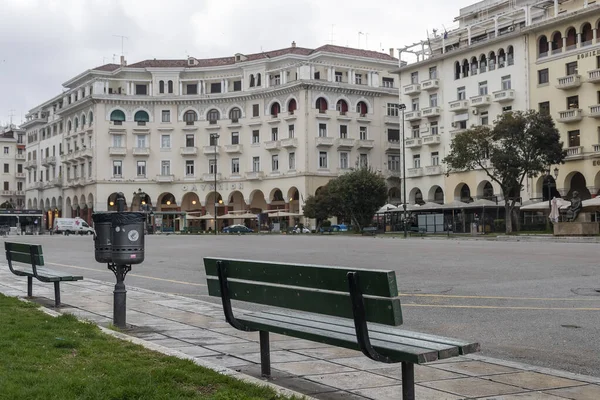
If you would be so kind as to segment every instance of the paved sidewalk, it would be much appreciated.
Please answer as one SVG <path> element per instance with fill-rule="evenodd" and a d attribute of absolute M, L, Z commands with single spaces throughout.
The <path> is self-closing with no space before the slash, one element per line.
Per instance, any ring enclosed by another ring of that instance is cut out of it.
<path fill-rule="evenodd" d="M 127 322 L 134 326 L 127 334 L 143 340 L 150 348 L 195 358 L 200 364 L 224 367 L 218 369 L 235 376 L 236 372 L 260 378 L 258 334 L 238 331 L 225 323 L 221 307 L 211 303 L 127 286 Z M 580 400 L 600 400 L 600 378 L 547 369 L 473 355 L 431 363 L 415 367 L 416 397 L 420 400 L 490 399 L 501 400 L 573 399 Z M 400 366 L 372 362 L 359 352 L 278 335 L 271 334 L 272 383 L 317 399 L 361 399 L 388 400 L 401 398 Z M 107 327 L 112 321 L 114 283 L 86 279 L 72 283 L 64 282 L 61 286 L 63 306 L 56 311 L 72 314 Z M 0 269 L 0 294 L 23 297 L 26 293 L 26 279 L 12 275 L 4 264 Z M 35 281 L 33 289 L 36 300 L 52 309 L 53 299 L 53 286 Z M 485 338 L 481 338 L 482 346 L 485 349 Z"/>

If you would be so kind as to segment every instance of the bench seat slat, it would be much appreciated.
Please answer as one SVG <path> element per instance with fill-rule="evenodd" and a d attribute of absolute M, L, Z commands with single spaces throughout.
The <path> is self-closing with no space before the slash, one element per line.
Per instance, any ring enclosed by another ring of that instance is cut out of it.
<path fill-rule="evenodd" d="M 18 252 L 10 251 L 10 255 L 12 263 L 13 262 L 17 262 L 21 263 L 30 264 L 32 263 L 32 259 L 31 254 Z M 34 255 L 33 260 L 34 258 L 36 266 L 43 266 L 44 264 L 44 256 L 40 254 L 38 255 Z"/>
<path fill-rule="evenodd" d="M 47 269 L 42 267 L 36 268 L 37 272 L 37 276 L 39 280 L 51 282 L 58 281 L 72 281 L 81 280 L 84 278 L 81 276 L 77 276 L 67 275 L 62 272 Z M 34 276 L 33 269 L 30 269 L 19 267 L 12 266 L 16 274 L 22 276 Z"/>
<path fill-rule="evenodd" d="M 479 343 L 468 342 L 452 338 L 406 330 L 395 327 L 390 327 L 378 324 L 369 324 L 369 335 L 380 334 L 384 334 L 402 337 L 409 339 L 424 340 L 433 343 L 437 343 L 442 345 L 453 346 L 457 347 L 460 355 L 464 355 L 480 351 Z M 325 317 L 320 315 L 310 314 L 305 314 L 304 318 L 308 320 L 339 326 L 349 327 L 354 329 L 354 321 L 341 318 L 329 317 Z M 286 310 L 266 310 L 262 313 L 272 315 L 274 319 L 281 318 L 297 318 L 303 313 L 284 311 Z"/>
<path fill-rule="evenodd" d="M 353 318 L 351 300 L 348 293 L 334 292 L 304 288 L 280 286 L 233 280 L 228 280 L 231 300 L 245 301 L 260 304 L 347 318 Z M 402 323 L 400 300 L 396 298 L 372 297 L 364 297 L 367 321 L 377 323 L 396 326 Z M 207 276 L 208 291 L 211 296 L 221 296 L 218 278 Z"/>
<path fill-rule="evenodd" d="M 348 292 L 347 273 L 354 269 L 344 267 L 340 267 L 293 264 L 206 257 L 204 260 L 206 276 L 218 276 L 216 262 L 221 260 L 227 265 L 227 278 L 302 287 L 332 291 Z M 394 271 L 388 270 L 369 269 L 360 271 L 360 288 L 363 295 L 369 295 L 385 297 L 398 297 L 397 285 Z"/>
<path fill-rule="evenodd" d="M 350 334 L 301 325 L 301 324 L 280 321 L 276 322 L 270 319 L 262 318 L 259 312 L 255 314 L 245 314 L 238 316 L 238 319 L 253 329 L 262 330 L 266 330 L 277 333 L 327 344 L 351 349 L 360 351 L 357 341 L 355 333 Z M 370 341 L 377 352 L 390 358 L 395 362 L 400 362 L 402 361 L 419 364 L 434 361 L 438 359 L 438 352 L 430 349 L 387 342 L 375 339 Z"/>
<path fill-rule="evenodd" d="M 353 324 L 340 324 L 332 323 L 334 320 L 316 321 L 308 315 L 301 313 L 294 314 L 290 316 L 266 312 L 254 312 L 246 315 L 259 316 L 264 319 L 273 321 L 271 323 L 275 325 L 281 322 L 285 323 L 298 325 L 321 330 L 326 331 L 343 333 L 352 336 L 356 336 L 355 328 Z M 371 341 L 376 340 L 385 343 L 396 344 L 408 346 L 412 346 L 433 351 L 437 351 L 437 358 L 440 359 L 450 358 L 459 355 L 459 348 L 453 345 L 444 344 L 435 342 L 392 334 L 378 332 L 372 329 L 375 325 L 369 325 L 369 336 Z"/>

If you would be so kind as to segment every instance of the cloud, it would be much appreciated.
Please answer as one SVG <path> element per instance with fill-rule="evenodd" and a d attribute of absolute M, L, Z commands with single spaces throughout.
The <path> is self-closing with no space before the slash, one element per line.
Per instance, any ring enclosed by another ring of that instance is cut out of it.
<path fill-rule="evenodd" d="M 207 0 L 201 1 L 175 0 L 42 0 L 2 0 L 3 21 L 0 25 L 0 125 L 8 121 L 9 110 L 14 108 L 17 122 L 28 110 L 60 93 L 62 83 L 86 70 L 117 59 L 121 52 L 121 39 L 114 35 L 125 35 L 124 52 L 129 63 L 151 58 L 185 58 L 188 54 L 200 58 L 229 56 L 238 53 L 252 53 L 286 47 L 294 40 L 301 47 L 317 47 L 332 41 L 336 44 L 357 47 L 366 48 L 385 51 L 424 39 L 427 32 L 446 23 L 452 25 L 450 16 L 458 15 L 458 8 L 468 5 L 471 1 L 422 0 L 418 2 L 399 2 L 391 0 L 372 2 L 349 0 L 343 3 L 313 0 L 299 0 L 292 2 L 281 0 Z"/>

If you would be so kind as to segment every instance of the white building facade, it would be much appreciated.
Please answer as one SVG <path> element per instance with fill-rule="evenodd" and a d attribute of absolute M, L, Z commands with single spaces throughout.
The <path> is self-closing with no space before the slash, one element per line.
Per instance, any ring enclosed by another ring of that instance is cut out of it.
<path fill-rule="evenodd" d="M 25 131 L 14 126 L 9 126 L 2 129 L 0 133 L 0 165 L 2 177 L 2 187 L 0 193 L 0 204 L 10 204 L 10 208 L 17 209 L 23 209 L 25 205 L 25 172 L 24 168 L 25 160 Z"/>
<path fill-rule="evenodd" d="M 89 220 L 92 212 L 115 209 L 116 192 L 124 193 L 128 207 L 137 211 L 142 202 L 149 206 L 165 229 L 181 229 L 185 215 L 223 214 L 245 211 L 260 213 L 277 209 L 299 214 L 304 200 L 333 178 L 359 164 L 371 165 L 389 178 L 390 196 L 397 192 L 399 164 L 388 164 L 388 153 L 399 150 L 398 78 L 389 72 L 399 62 L 389 54 L 328 45 L 312 50 L 293 45 L 288 48 L 269 52 L 216 59 L 148 60 L 130 65 L 107 65 L 85 72 L 65 83 L 65 93 L 33 109 L 27 117 L 28 156 L 27 207 L 40 209 L 52 216 L 79 216 Z"/>

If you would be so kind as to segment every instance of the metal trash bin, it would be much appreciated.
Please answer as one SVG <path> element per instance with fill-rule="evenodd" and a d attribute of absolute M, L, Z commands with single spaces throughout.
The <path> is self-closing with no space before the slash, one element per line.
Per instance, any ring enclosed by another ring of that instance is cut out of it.
<path fill-rule="evenodd" d="M 111 254 L 113 264 L 138 264 L 144 262 L 144 232 L 145 214 L 137 212 L 117 212 L 112 214 L 111 241 L 112 245 Z"/>
<path fill-rule="evenodd" d="M 100 263 L 108 263 L 112 262 L 111 228 L 112 224 L 112 213 L 92 213 L 92 219 L 94 222 L 94 227 L 96 234 L 94 238 L 95 248 L 95 260 Z"/>

